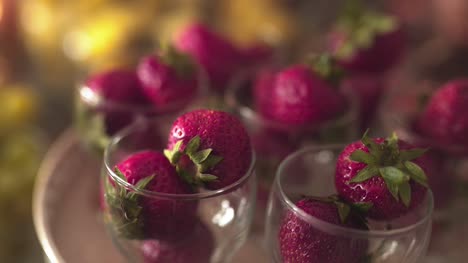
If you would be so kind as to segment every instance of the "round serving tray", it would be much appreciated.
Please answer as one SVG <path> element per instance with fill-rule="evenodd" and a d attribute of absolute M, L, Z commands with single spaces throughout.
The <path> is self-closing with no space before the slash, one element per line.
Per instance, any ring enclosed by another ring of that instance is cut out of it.
<path fill-rule="evenodd" d="M 105 262 L 120 263 L 125 261 L 113 245 L 105 230 L 104 226 L 98 215 L 98 182 L 101 162 L 98 158 L 80 147 L 76 134 L 70 129 L 65 132 L 52 146 L 47 154 L 39 171 L 34 192 L 33 208 L 35 228 L 46 256 L 46 260 L 52 263 L 100 263 Z M 257 236 L 251 236 L 244 246 L 240 249 L 232 262 L 252 262 L 259 263 L 268 262 L 261 246 L 261 238 Z"/>

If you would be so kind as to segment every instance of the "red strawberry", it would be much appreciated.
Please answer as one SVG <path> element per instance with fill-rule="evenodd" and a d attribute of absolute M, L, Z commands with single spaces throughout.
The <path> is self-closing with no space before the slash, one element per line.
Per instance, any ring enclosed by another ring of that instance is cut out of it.
<path fill-rule="evenodd" d="M 403 31 L 396 18 L 371 12 L 356 4 L 357 1 L 350 1 L 354 3 L 348 6 L 344 16 L 339 19 L 335 28 L 330 34 L 329 50 L 339 61 L 341 65 L 350 71 L 359 72 L 382 73 L 394 66 L 402 57 L 405 47 L 405 36 Z"/>
<path fill-rule="evenodd" d="M 305 65 L 293 65 L 279 72 L 274 76 L 263 75 L 257 82 L 254 93 L 257 108 L 261 115 L 266 118 L 279 123 L 290 126 L 316 125 L 324 121 L 330 120 L 343 112 L 346 107 L 346 100 L 334 87 L 330 82 L 321 77 L 321 73 Z"/>
<path fill-rule="evenodd" d="M 197 73 L 194 66 L 189 60 L 189 58 L 179 54 L 170 47 L 168 52 L 161 56 L 157 56 L 153 55 L 145 57 L 141 60 L 138 66 L 137 71 L 138 76 L 142 84 L 143 91 L 158 109 L 171 110 L 178 110 L 190 102 L 194 97 L 198 89 Z"/>
<path fill-rule="evenodd" d="M 366 256 L 368 244 L 367 240 L 362 239 L 354 240 L 344 236 L 334 235 L 323 231 L 314 227 L 314 225 L 303 220 L 294 211 L 288 211 L 280 226 L 279 235 L 279 243 L 282 259 L 284 263 L 305 263 L 316 262 L 339 263 L 355 263 L 362 262 Z M 297 207 L 309 215 L 323 221 L 348 228 L 361 229 L 368 229 L 361 217 L 349 212 L 350 207 L 334 198 L 327 200 L 322 200 L 322 198 L 305 198 L 296 203 Z"/>
<path fill-rule="evenodd" d="M 135 72 L 121 69 L 117 69 L 92 76 L 91 78 L 86 81 L 85 86 L 80 91 L 80 99 L 84 102 L 78 110 L 78 122 L 93 118 L 84 128 L 87 133 L 92 133 L 94 137 L 102 137 L 101 139 L 97 138 L 92 138 L 97 141 L 101 140 L 106 141 L 108 135 L 112 135 L 133 122 L 135 113 L 130 108 L 144 107 L 149 104 L 142 92 L 141 85 Z"/>
<path fill-rule="evenodd" d="M 359 102 L 360 116 L 360 128 L 364 131 L 370 126 L 372 122 L 377 111 L 378 107 L 384 88 L 384 84 L 381 78 L 377 76 L 368 74 L 354 74 L 349 77 L 345 78 L 342 83 L 341 89 L 348 92 L 355 94 Z"/>
<path fill-rule="evenodd" d="M 159 240 L 148 240 L 144 241 L 141 248 L 143 256 L 143 263 L 184 263 L 188 262 L 195 263 L 204 263 L 209 262 L 215 246 L 214 241 L 214 237 L 213 235 L 206 225 L 201 222 L 197 222 L 194 231 L 184 240 L 182 242 L 176 243 L 167 242 Z"/>
<path fill-rule="evenodd" d="M 97 102 L 98 105 L 107 101 L 125 105 L 129 105 L 140 104 L 146 102 L 145 98 L 142 92 L 140 83 L 135 72 L 121 69 L 117 69 L 92 76 L 91 78 L 86 81 L 86 87 L 95 94 L 86 93 L 89 95 L 81 94 L 83 99 L 90 99 L 90 102 Z"/>
<path fill-rule="evenodd" d="M 134 192 L 128 191 L 115 183 L 107 184 L 106 193 L 106 200 L 110 208 L 114 225 L 120 232 L 119 234 L 131 239 L 150 239 L 177 240 L 190 233 L 193 228 L 196 221 L 197 202 L 186 200 L 175 200 L 139 195 Z M 158 193 L 177 194 L 193 194 L 194 190 L 180 178 L 175 169 L 163 154 L 155 151 L 143 151 L 132 155 L 116 165 L 115 171 L 120 178 L 138 188 Z"/>
<path fill-rule="evenodd" d="M 243 55 L 241 51 L 230 42 L 211 30 L 206 26 L 199 24 L 193 24 L 184 29 L 174 42 L 175 47 L 180 51 L 191 55 L 206 71 L 211 81 L 210 84 L 215 91 L 223 91 L 225 88 L 232 74 L 239 70 L 243 63 Z"/>
<path fill-rule="evenodd" d="M 370 218 L 381 220 L 388 220 L 400 217 L 418 206 L 424 200 L 427 188 L 427 179 L 425 173 L 429 172 L 422 156 L 426 150 L 416 148 L 398 139 L 395 134 L 387 139 L 379 138 L 372 140 L 365 133 L 361 141 L 355 142 L 348 145 L 339 156 L 336 167 L 335 184 L 338 194 L 346 201 L 352 203 L 367 203 L 372 206 L 368 214 Z"/>
<path fill-rule="evenodd" d="M 174 123 L 172 127 L 168 142 L 168 150 L 164 152 L 172 162 L 176 164 L 183 170 L 189 173 L 194 172 L 195 178 L 190 175 L 185 177 L 196 182 L 204 182 L 205 188 L 213 190 L 225 187 L 237 181 L 247 173 L 252 162 L 252 149 L 249 136 L 242 123 L 235 117 L 225 112 L 219 111 L 202 109 L 186 113 L 178 118 Z M 185 161 L 189 158 L 181 158 L 181 156 L 189 157 L 191 161 L 189 165 Z M 193 164 L 194 167 L 187 167 Z"/>
<path fill-rule="evenodd" d="M 254 103 L 257 109 L 265 109 L 269 107 L 269 104 L 271 92 L 275 80 L 275 76 L 277 73 L 270 69 L 262 69 L 256 74 L 253 86 L 253 95 Z"/>
<path fill-rule="evenodd" d="M 430 139 L 430 140 L 443 149 L 457 148 L 456 153 L 468 153 L 468 79 L 458 79 L 450 82 L 444 85 L 433 94 L 417 121 L 417 128 L 418 132 Z"/>

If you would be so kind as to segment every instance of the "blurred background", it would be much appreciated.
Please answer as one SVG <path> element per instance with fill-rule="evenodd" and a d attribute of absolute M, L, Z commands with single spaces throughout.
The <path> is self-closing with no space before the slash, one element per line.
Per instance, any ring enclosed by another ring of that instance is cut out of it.
<path fill-rule="evenodd" d="M 206 22 L 240 46 L 261 42 L 267 43 L 275 48 L 285 61 L 295 61 L 321 42 L 322 26 L 329 17 L 335 17 L 340 1 L 278 0 L 135 0 L 131 1 L 113 0 L 0 0 L 0 210 L 0 262 L 41 262 L 42 252 L 35 237 L 31 213 L 32 190 L 38 167 L 49 145 L 72 123 L 73 99 L 77 83 L 87 74 L 117 66 L 133 66 L 143 54 L 154 52 L 160 42 L 170 39 L 181 27 L 196 21 Z M 446 72 L 468 72 L 466 61 L 468 42 L 468 0 L 389 0 L 369 3 L 395 15 L 400 19 L 409 35 L 408 63 L 423 63 L 427 74 Z"/>

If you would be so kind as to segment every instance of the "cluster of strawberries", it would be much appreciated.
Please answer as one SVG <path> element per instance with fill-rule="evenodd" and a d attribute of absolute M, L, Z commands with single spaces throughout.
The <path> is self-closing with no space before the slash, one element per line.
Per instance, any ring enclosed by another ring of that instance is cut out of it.
<path fill-rule="evenodd" d="M 214 238 L 208 227 L 198 219 L 198 200 L 194 195 L 201 191 L 222 189 L 235 183 L 245 176 L 250 176 L 253 160 L 253 155 L 249 137 L 242 123 L 235 117 L 222 111 L 206 110 L 195 110 L 180 116 L 174 123 L 168 138 L 166 150 L 160 152 L 154 149 L 143 150 L 132 154 L 114 166 L 114 172 L 122 181 L 133 185 L 135 189 L 129 190 L 114 180 L 109 179 L 105 184 L 105 201 L 102 208 L 110 214 L 111 223 L 119 236 L 129 239 L 143 240 L 141 250 L 146 262 L 209 262 L 214 245 Z M 145 196 L 144 191 L 160 194 L 193 196 L 193 198 L 175 200 L 162 196 Z"/>
<path fill-rule="evenodd" d="M 336 118 L 350 110 L 351 105 L 344 93 L 353 92 L 359 100 L 360 126 L 363 130 L 372 121 L 384 89 L 382 75 L 399 61 L 405 51 L 405 35 L 398 22 L 391 17 L 361 10 L 352 9 L 337 22 L 330 35 L 327 53 L 316 56 L 310 61 L 275 70 L 258 68 L 272 60 L 272 48 L 260 45 L 245 49 L 236 46 L 204 25 L 196 24 L 184 29 L 164 53 L 143 58 L 135 71 L 127 70 L 116 70 L 93 76 L 85 85 L 106 102 L 124 105 L 179 111 L 193 101 L 201 88 L 199 68 L 206 74 L 213 92 L 223 93 L 232 77 L 243 70 L 255 68 L 252 90 L 253 109 L 263 118 L 279 124 L 288 131 L 295 131 L 305 126 L 318 125 Z M 135 153 L 115 166 L 116 175 L 140 191 L 185 195 L 196 194 L 200 189 L 217 190 L 235 183 L 248 172 L 252 164 L 252 151 L 281 151 L 295 147 L 269 146 L 251 140 L 241 121 L 226 112 L 211 110 L 195 110 L 180 116 L 173 124 L 164 153 L 151 150 Z M 432 168 L 432 160 L 420 149 L 395 137 L 371 139 L 365 134 L 361 141 L 349 144 L 340 155 L 336 165 L 335 184 L 338 195 L 327 197 L 308 197 L 296 202 L 297 206 L 308 214 L 331 223 L 359 229 L 367 229 L 366 220 L 392 220 L 408 213 L 422 202 L 436 170 Z M 108 182 L 106 189 L 106 206 L 117 221 L 113 222 L 125 237 L 144 240 L 142 250 L 147 262 L 207 262 L 214 247 L 213 235 L 197 216 L 197 201 L 185 202 L 157 200 L 119 188 L 116 183 Z M 444 85 L 426 103 L 412 126 L 415 132 L 433 141 L 433 147 L 458 146 L 468 150 L 468 119 L 465 114 L 468 110 L 468 80 L 457 80 Z M 279 236 L 280 249 L 284 262 L 359 262 L 366 256 L 367 242 L 352 243 L 317 231 L 292 213 L 288 213 L 282 223 Z M 124 116 L 109 113 L 105 117 L 106 132 L 111 135 L 130 123 Z M 341 248 L 340 254 L 329 254 L 337 245 Z M 266 139 L 275 137 L 277 130 L 270 130 Z M 186 237 L 184 242 L 173 244 L 181 236 Z M 201 237 L 204 243 L 190 242 Z"/>

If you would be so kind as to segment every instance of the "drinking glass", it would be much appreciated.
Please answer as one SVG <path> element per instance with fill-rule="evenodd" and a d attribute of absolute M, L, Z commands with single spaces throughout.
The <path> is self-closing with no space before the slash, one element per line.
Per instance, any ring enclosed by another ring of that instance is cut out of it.
<path fill-rule="evenodd" d="M 289 154 L 303 146 L 311 144 L 343 143 L 358 139 L 358 107 L 356 97 L 351 94 L 346 93 L 347 100 L 349 104 L 349 108 L 339 116 L 334 119 L 325 122 L 319 125 L 307 125 L 299 127 L 292 127 L 264 118 L 256 110 L 253 104 L 253 80 L 252 72 L 241 74 L 235 77 L 225 95 L 225 102 L 230 111 L 239 116 L 247 128 L 250 134 L 255 152 L 257 153 L 257 165 L 256 172 L 258 177 L 257 206 L 261 209 L 257 209 L 254 224 L 254 230 L 263 231 L 266 204 L 268 199 L 268 194 L 274 178 L 274 173 L 281 161 Z"/>
<path fill-rule="evenodd" d="M 318 235 L 323 238 L 334 241 L 323 247 L 329 255 L 343 258 L 343 253 L 357 247 L 367 247 L 362 262 L 397 263 L 404 263 L 421 262 L 426 253 L 430 238 L 431 230 L 431 218 L 433 206 L 432 193 L 428 190 L 424 201 L 414 210 L 408 214 L 396 219 L 387 221 L 378 221 L 368 220 L 368 230 L 353 228 L 330 223 L 308 214 L 294 204 L 304 196 L 323 197 L 336 194 L 334 183 L 336 161 L 340 152 L 344 147 L 340 145 L 325 145 L 323 146 L 311 146 L 300 150 L 287 157 L 279 166 L 269 198 L 265 228 L 265 242 L 273 262 L 283 262 L 279 244 L 279 231 L 286 217 L 294 215 L 312 231 L 312 235 Z"/>
<path fill-rule="evenodd" d="M 192 99 L 188 102 L 183 103 L 176 101 L 162 107 L 154 105 L 150 103 L 130 105 L 108 101 L 101 97 L 84 83 L 78 85 L 75 98 L 75 110 L 74 117 L 75 125 L 82 143 L 89 149 L 101 155 L 112 136 L 138 119 L 150 119 L 154 122 L 158 122 L 158 127 L 164 130 L 164 135 L 168 133 L 171 126 L 176 117 L 189 110 L 199 108 L 206 103 L 205 98 L 208 84 L 205 74 L 198 68 L 198 90 Z"/>
<path fill-rule="evenodd" d="M 105 222 L 116 246 L 130 262 L 153 262 L 152 257 L 158 257 L 158 253 L 179 253 L 173 256 L 190 257 L 193 262 L 229 262 L 231 258 L 247 239 L 252 217 L 254 210 L 256 183 L 254 171 L 255 157 L 253 153 L 251 164 L 246 174 L 233 184 L 217 190 L 200 190 L 193 194 L 170 194 L 138 189 L 121 178 L 114 171 L 114 166 L 130 155 L 145 150 L 163 151 L 164 146 L 152 144 L 150 138 L 160 135 L 164 127 L 159 126 L 159 121 L 141 120 L 126 128 L 113 137 L 105 150 L 101 181 L 101 186 L 103 193 L 102 205 Z M 149 226 L 144 224 L 140 225 L 122 223 L 122 218 L 127 219 L 132 215 L 132 211 L 125 210 L 125 199 L 114 198 L 116 191 L 122 191 L 126 195 L 132 195 L 138 200 L 145 200 L 145 202 L 158 203 L 176 213 L 184 213 L 183 209 L 195 209 L 196 218 L 184 219 L 175 227 L 153 225 Z M 148 228 L 164 233 L 157 237 L 147 238 L 145 232 Z M 115 202 L 124 204 L 121 208 L 116 209 Z M 140 233 L 137 238 L 127 233 Z"/>

